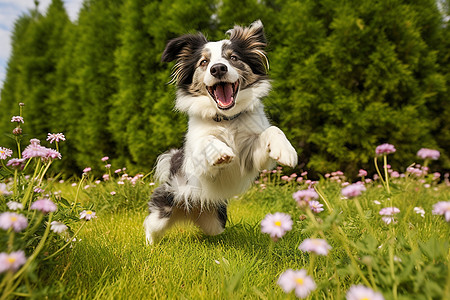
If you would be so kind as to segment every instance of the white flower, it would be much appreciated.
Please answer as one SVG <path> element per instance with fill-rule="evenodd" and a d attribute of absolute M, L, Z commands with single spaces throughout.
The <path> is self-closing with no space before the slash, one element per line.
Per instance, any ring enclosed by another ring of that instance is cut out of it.
<path fill-rule="evenodd" d="M 15 201 L 9 201 L 7 204 L 8 208 L 11 210 L 22 210 L 23 208 L 23 204 L 20 203 Z"/>
<path fill-rule="evenodd" d="M 317 254 L 326 256 L 329 253 L 327 252 L 333 248 L 323 239 L 306 239 L 299 245 L 299 250 L 301 250 L 305 252 L 312 252 Z"/>
<path fill-rule="evenodd" d="M 421 207 L 414 207 L 414 211 L 416 214 L 420 214 L 422 218 L 423 216 L 424 218 L 425 212 L 425 210 Z"/>
<path fill-rule="evenodd" d="M 365 286 L 361 285 L 352 285 L 346 295 L 346 299 L 349 300 L 384 300 L 384 298 L 382 294 L 378 292 L 376 292 L 369 288 Z"/>
<path fill-rule="evenodd" d="M 96 213 L 90 210 L 83 210 L 80 214 L 80 219 L 91 220 L 91 219 L 96 217 Z"/>
<path fill-rule="evenodd" d="M 277 282 L 280 287 L 282 288 L 285 293 L 289 293 L 293 290 L 295 290 L 295 295 L 299 298 L 306 298 L 310 293 L 316 289 L 316 285 L 313 279 L 309 276 L 307 274 L 306 270 L 303 269 L 299 270 L 295 270 L 289 269 L 282 274 L 281 274 Z"/>
<path fill-rule="evenodd" d="M 52 221 L 51 223 L 51 227 L 50 228 L 53 232 L 57 233 L 61 233 L 67 230 L 69 228 L 66 225 L 61 222 L 56 221 Z"/>

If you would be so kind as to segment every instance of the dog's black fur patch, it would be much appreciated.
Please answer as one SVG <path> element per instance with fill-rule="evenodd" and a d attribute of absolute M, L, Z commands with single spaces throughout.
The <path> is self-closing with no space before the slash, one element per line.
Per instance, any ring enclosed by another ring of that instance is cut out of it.
<path fill-rule="evenodd" d="M 170 165 L 170 175 L 173 176 L 179 172 L 183 164 L 184 158 L 184 153 L 183 149 L 179 149 L 176 153 L 175 152 L 171 158 Z"/>
<path fill-rule="evenodd" d="M 149 212 L 159 211 L 159 218 L 169 218 L 172 214 L 174 203 L 174 195 L 166 189 L 166 185 L 161 185 L 155 189 L 152 195 L 151 199 L 149 203 Z"/>
<path fill-rule="evenodd" d="M 224 229 L 226 224 L 227 218 L 227 206 L 226 204 L 222 204 L 221 206 L 220 204 L 217 210 L 218 216 L 220 222 Z"/>

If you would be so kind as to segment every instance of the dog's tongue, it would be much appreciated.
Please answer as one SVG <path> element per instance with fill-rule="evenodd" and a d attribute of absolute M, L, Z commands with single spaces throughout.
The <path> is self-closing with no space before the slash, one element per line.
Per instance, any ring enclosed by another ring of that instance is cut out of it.
<path fill-rule="evenodd" d="M 233 89 L 232 84 L 228 83 L 224 84 L 221 84 L 216 87 L 215 91 L 215 95 L 217 100 L 220 104 L 221 106 L 226 107 L 228 106 L 234 101 L 233 96 Z"/>

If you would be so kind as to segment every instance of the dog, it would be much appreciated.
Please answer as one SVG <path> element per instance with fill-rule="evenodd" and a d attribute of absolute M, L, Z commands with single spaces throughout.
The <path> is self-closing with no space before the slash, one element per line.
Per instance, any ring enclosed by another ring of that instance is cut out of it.
<path fill-rule="evenodd" d="M 258 175 L 261 170 L 273 168 L 278 163 L 292 167 L 297 166 L 298 154 L 279 127 L 271 126 L 265 114 L 261 99 L 269 93 L 271 85 L 267 75 L 268 65 L 265 49 L 267 45 L 262 22 L 258 20 L 247 27 L 236 26 L 226 32 L 230 38 L 210 43 L 202 33 L 184 35 L 169 41 L 162 55 L 162 62 L 170 62 L 176 60 L 172 75 L 172 81 L 176 83 L 177 89 L 175 109 L 188 115 L 188 128 L 182 149 L 173 149 L 159 156 L 156 165 L 155 177 L 160 183 L 152 195 L 149 204 L 149 213 L 144 222 L 147 243 L 152 244 L 159 241 L 167 229 L 176 222 L 182 220 L 191 220 L 207 235 L 218 235 L 224 231 L 227 218 L 227 204 L 229 199 L 246 191 Z"/>

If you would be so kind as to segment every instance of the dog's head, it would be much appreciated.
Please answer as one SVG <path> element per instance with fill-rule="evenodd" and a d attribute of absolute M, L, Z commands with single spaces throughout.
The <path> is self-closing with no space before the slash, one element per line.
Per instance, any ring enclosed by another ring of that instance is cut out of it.
<path fill-rule="evenodd" d="M 225 115 L 232 115 L 253 108 L 262 96 L 266 95 L 270 89 L 270 85 L 267 79 L 268 62 L 264 51 L 267 44 L 261 21 L 256 21 L 248 27 L 236 26 L 227 32 L 231 38 L 215 42 L 208 42 L 202 33 L 194 34 L 188 34 L 172 40 L 168 43 L 162 57 L 163 62 L 177 61 L 172 76 L 179 89 L 176 106 L 180 110 L 204 116 L 219 113 Z"/>

